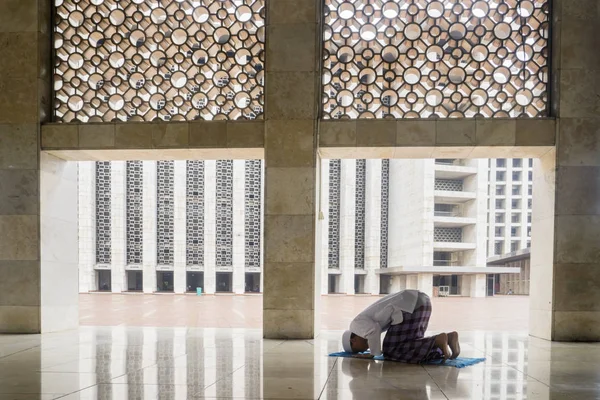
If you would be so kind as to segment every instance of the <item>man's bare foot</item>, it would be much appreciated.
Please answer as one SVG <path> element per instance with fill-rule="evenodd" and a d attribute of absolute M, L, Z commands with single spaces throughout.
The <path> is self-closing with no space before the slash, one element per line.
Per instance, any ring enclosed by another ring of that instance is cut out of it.
<path fill-rule="evenodd" d="M 436 336 L 434 344 L 437 347 L 441 349 L 443 354 L 444 360 L 450 358 L 451 356 L 450 350 L 448 346 L 448 335 L 445 333 L 441 333 Z"/>
<path fill-rule="evenodd" d="M 448 342 L 450 348 L 452 352 L 452 356 L 449 358 L 454 359 L 455 359 L 459 356 L 460 352 L 459 336 L 457 332 L 454 331 L 447 334 Z"/>

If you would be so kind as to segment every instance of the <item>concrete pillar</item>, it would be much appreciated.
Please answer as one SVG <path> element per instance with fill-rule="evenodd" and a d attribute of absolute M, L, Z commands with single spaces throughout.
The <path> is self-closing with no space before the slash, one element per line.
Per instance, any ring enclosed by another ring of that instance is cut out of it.
<path fill-rule="evenodd" d="M 113 161 L 111 164 L 111 283 L 113 293 L 119 293 L 127 290 L 126 283 L 126 274 L 125 267 L 127 262 L 126 253 L 126 161 Z"/>
<path fill-rule="evenodd" d="M 234 294 L 245 294 L 245 206 L 245 160 L 233 160 L 233 216 L 232 220 L 233 226 L 232 228 L 233 232 L 232 267 L 233 265 L 232 290 Z"/>
<path fill-rule="evenodd" d="M 41 263 L 41 299 L 41 331 L 45 333 L 77 328 L 79 324 L 78 271 L 78 221 L 77 202 L 78 198 L 77 179 L 77 162 L 63 160 L 43 152 L 40 158 L 40 194 L 41 208 L 40 212 L 41 232 Z"/>
<path fill-rule="evenodd" d="M 265 284 L 263 304 L 263 334 L 265 338 L 285 338 L 302 339 L 314 337 L 315 321 L 318 315 L 315 311 L 315 302 L 319 300 L 315 286 L 315 268 L 316 180 L 316 135 L 318 110 L 321 103 L 319 62 L 322 46 L 319 22 L 321 16 L 320 3 L 313 0 L 266 1 L 268 16 L 266 30 L 268 41 L 266 52 L 265 118 L 266 122 L 265 143 L 266 180 L 265 185 Z"/>
<path fill-rule="evenodd" d="M 411 275 L 406 275 L 406 284 L 405 289 L 419 289 L 419 274 L 409 274 Z"/>
<path fill-rule="evenodd" d="M 356 159 L 341 160 L 340 183 L 340 250 L 341 292 L 350 295 L 355 294 L 354 280 L 355 260 L 355 236 L 356 204 Z"/>
<path fill-rule="evenodd" d="M 95 224 L 96 220 L 95 199 L 95 162 L 78 162 L 78 212 L 79 260 L 79 292 L 84 293 L 98 289 L 95 287 L 95 273 L 94 266 L 96 262 L 95 245 L 95 239 L 96 233 Z"/>
<path fill-rule="evenodd" d="M 180 294 L 185 293 L 186 289 L 186 194 L 186 189 L 187 167 L 185 160 L 174 161 L 174 292 Z"/>
<path fill-rule="evenodd" d="M 598 82 L 600 59 L 597 39 L 600 33 L 600 14 L 590 9 L 590 2 L 576 1 L 553 8 L 555 33 L 553 50 L 554 112 L 559 118 L 556 154 L 549 153 L 534 163 L 534 184 L 531 277 L 530 329 L 532 335 L 559 341 L 600 341 L 600 295 L 597 289 L 600 285 L 600 189 L 600 117 L 599 110 L 600 86 Z M 548 232 L 554 232 L 552 239 Z"/>
<path fill-rule="evenodd" d="M 320 167 L 320 179 L 318 204 L 319 204 L 317 224 L 317 242 L 316 246 L 318 250 L 318 265 L 317 272 L 321 272 L 321 284 L 320 286 L 321 294 L 328 294 L 328 252 L 329 248 L 328 244 L 329 226 L 329 160 L 320 159 L 319 163 Z"/>
<path fill-rule="evenodd" d="M 486 297 L 487 293 L 487 274 L 477 274 L 472 276 L 471 291 L 471 297 L 482 298 Z"/>
<path fill-rule="evenodd" d="M 381 268 L 381 246 L 380 242 L 381 236 L 381 171 L 382 161 L 377 159 L 368 159 L 366 162 L 366 184 L 365 207 L 365 267 L 367 274 L 365 278 L 365 292 L 378 295 L 380 291 L 380 284 L 379 275 L 375 275 L 375 270 Z"/>
<path fill-rule="evenodd" d="M 206 160 L 205 167 L 204 216 L 204 232 L 205 236 L 204 241 L 204 293 L 209 294 L 214 294 L 216 287 L 216 277 L 215 273 L 216 263 L 216 161 L 212 160 Z"/>
<path fill-rule="evenodd" d="M 143 267 L 143 293 L 153 293 L 157 291 L 157 277 L 156 273 L 157 257 L 157 165 L 156 161 L 143 161 L 143 257 L 142 261 Z"/>
<path fill-rule="evenodd" d="M 433 297 L 433 274 L 427 273 L 419 273 L 418 276 L 417 289 L 431 297 Z"/>
<path fill-rule="evenodd" d="M 0 156 L 0 274 L 4 277 L 0 282 L 0 332 L 23 333 L 39 333 L 43 328 L 40 317 L 44 306 L 39 290 L 43 285 L 43 266 L 40 262 L 40 157 L 39 132 L 40 122 L 48 122 L 51 109 L 50 103 L 52 82 L 50 44 L 51 40 L 50 11 L 47 18 L 38 15 L 37 10 L 50 10 L 50 2 L 46 0 L 26 2 L 0 1 L 0 40 L 2 44 L 3 63 L 0 67 Z M 71 290 L 77 295 L 78 285 L 64 287 L 65 292 Z M 78 249 L 76 234 L 75 241 L 68 244 L 74 251 Z M 64 322 L 63 327 L 70 328 L 70 321 L 59 319 L 56 323 Z M 78 211 L 74 203 L 73 213 Z M 75 191 L 73 199 L 78 198 Z"/>

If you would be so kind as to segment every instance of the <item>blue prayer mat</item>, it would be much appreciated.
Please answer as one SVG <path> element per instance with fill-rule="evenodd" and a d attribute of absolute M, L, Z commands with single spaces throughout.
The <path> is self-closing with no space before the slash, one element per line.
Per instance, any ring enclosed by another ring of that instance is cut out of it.
<path fill-rule="evenodd" d="M 462 368 L 476 364 L 485 361 L 485 358 L 471 358 L 459 357 L 455 359 L 448 359 L 444 363 L 442 359 L 431 360 L 422 364 L 429 365 L 436 365 L 454 367 L 458 368 Z M 346 357 L 350 358 L 357 353 L 345 352 L 337 352 L 329 354 L 330 357 Z M 383 355 L 374 357 L 374 360 L 384 360 Z M 360 354 L 370 354 L 369 352 L 359 353 Z"/>

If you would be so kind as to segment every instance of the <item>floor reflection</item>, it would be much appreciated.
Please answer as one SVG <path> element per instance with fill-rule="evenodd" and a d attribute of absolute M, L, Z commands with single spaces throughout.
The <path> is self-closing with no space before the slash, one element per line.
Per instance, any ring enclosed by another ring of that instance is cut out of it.
<path fill-rule="evenodd" d="M 487 357 L 485 363 L 462 369 L 439 366 L 425 366 L 366 360 L 328 358 L 327 353 L 339 350 L 339 332 L 329 331 L 310 341 L 280 341 L 262 340 L 261 330 L 193 328 L 177 328 L 83 327 L 78 331 L 40 336 L 0 336 L 0 399 L 187 399 L 192 398 L 249 399 L 276 398 L 344 400 L 349 399 L 515 399 L 600 399 L 600 344 L 552 343 L 528 337 L 525 333 L 493 332 L 466 332 L 462 334 L 462 357 Z"/>

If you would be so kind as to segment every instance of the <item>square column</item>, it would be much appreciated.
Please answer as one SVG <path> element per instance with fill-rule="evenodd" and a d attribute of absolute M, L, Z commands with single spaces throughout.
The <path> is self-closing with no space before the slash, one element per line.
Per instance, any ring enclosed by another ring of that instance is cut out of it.
<path fill-rule="evenodd" d="M 328 241 L 329 233 L 329 175 L 330 171 L 329 164 L 329 160 L 319 159 L 320 180 L 319 187 L 319 203 L 317 225 L 317 248 L 318 262 L 317 273 L 321 272 L 321 283 L 320 288 L 322 296 L 328 294 L 328 269 L 329 265 L 328 258 L 329 245 Z"/>
<path fill-rule="evenodd" d="M 598 50 L 598 38 L 600 34 L 600 15 L 597 11 L 595 1 L 554 2 L 560 6 L 553 8 L 554 30 L 553 62 L 554 72 L 554 112 L 560 120 L 557 125 L 556 154 L 551 152 L 534 163 L 532 255 L 531 266 L 531 295 L 530 329 L 532 335 L 559 341 L 600 341 L 600 257 L 600 144 L 600 87 L 598 78 L 600 71 L 600 54 Z"/>
<path fill-rule="evenodd" d="M 207 294 L 214 294 L 216 287 L 216 277 L 215 273 L 216 265 L 216 161 L 212 160 L 206 160 L 204 168 L 205 179 L 204 202 L 204 285 L 203 292 Z"/>
<path fill-rule="evenodd" d="M 92 291 L 97 290 L 94 266 L 96 262 L 96 250 L 95 246 L 96 226 L 95 191 L 95 162 L 87 161 L 78 163 L 78 210 L 79 264 L 79 273 L 81 277 L 79 280 L 79 293 L 85 293 Z"/>
<path fill-rule="evenodd" d="M 157 261 L 157 165 L 156 161 L 143 161 L 143 257 L 142 262 L 143 266 L 143 293 L 153 293 L 157 291 L 157 275 L 156 271 Z"/>
<path fill-rule="evenodd" d="M 245 160 L 233 160 L 233 215 L 232 222 L 233 238 L 232 261 L 233 272 L 232 283 L 232 291 L 236 294 L 245 294 L 245 206 Z"/>
<path fill-rule="evenodd" d="M 263 334 L 265 338 L 306 339 L 314 337 L 316 292 L 315 279 L 316 168 L 317 120 L 320 101 L 320 71 L 321 33 L 318 21 L 320 2 L 301 0 L 267 1 L 266 51 L 265 118 L 265 160 L 266 164 L 265 189 L 265 253 L 263 315 Z"/>
<path fill-rule="evenodd" d="M 125 267 L 127 262 L 126 253 L 126 242 L 127 238 L 126 227 L 126 161 L 113 161 L 111 164 L 111 281 L 113 293 L 120 293 L 127 290 L 126 283 L 126 274 Z"/>
<path fill-rule="evenodd" d="M 365 278 L 365 292 L 378 295 L 380 291 L 380 281 L 379 276 L 375 274 L 375 269 L 381 268 L 381 247 L 380 243 L 381 237 L 381 187 L 382 181 L 381 177 L 382 165 L 382 160 L 378 159 L 367 159 L 366 164 L 365 220 L 365 267 L 367 274 Z"/>
<path fill-rule="evenodd" d="M 79 324 L 78 269 L 78 218 L 77 203 L 78 198 L 77 179 L 77 162 L 63 160 L 46 153 L 41 153 L 40 162 L 40 198 L 41 246 L 41 332 L 45 333 L 77 328 Z"/>
<path fill-rule="evenodd" d="M 178 160 L 174 162 L 174 293 L 184 294 L 186 290 L 186 232 L 186 188 L 187 168 L 186 161 Z"/>
<path fill-rule="evenodd" d="M 43 18 L 44 14 L 38 15 L 37 9 L 50 8 L 50 2 L 40 1 L 1 1 L 0 6 L 0 38 L 3 59 L 0 68 L 0 146 L 0 272 L 3 278 L 0 282 L 0 333 L 38 333 L 42 331 L 41 316 L 43 304 L 40 288 L 52 282 L 42 282 L 40 251 L 40 157 L 39 132 L 40 123 L 48 121 L 51 108 L 51 39 L 50 18 Z M 76 233 L 75 241 L 68 245 L 76 251 L 78 247 Z M 65 328 L 71 327 L 65 318 Z M 78 211 L 75 203 L 73 213 Z M 73 199 L 78 199 L 75 191 Z M 77 286 L 72 288 L 77 294 Z"/>
<path fill-rule="evenodd" d="M 350 295 L 355 295 L 355 288 L 354 284 L 355 276 L 355 238 L 356 216 L 356 159 L 341 159 L 340 184 L 340 255 L 341 284 L 341 292 Z"/>

